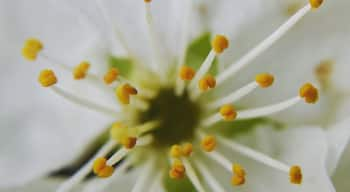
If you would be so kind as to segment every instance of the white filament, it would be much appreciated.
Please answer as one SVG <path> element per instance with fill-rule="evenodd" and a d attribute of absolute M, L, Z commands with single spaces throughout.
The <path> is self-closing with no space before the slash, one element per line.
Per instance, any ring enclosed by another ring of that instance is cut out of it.
<path fill-rule="evenodd" d="M 212 175 L 207 166 L 199 160 L 197 160 L 196 163 L 196 165 L 199 171 L 203 177 L 204 179 L 212 189 L 212 191 L 219 192 L 224 192 L 226 191 L 220 184 L 213 175 Z"/>
<path fill-rule="evenodd" d="M 199 192 L 205 192 L 204 188 L 199 179 L 196 173 L 191 164 L 186 158 L 182 158 L 182 160 L 186 170 L 186 173 L 189 179 L 197 190 Z"/>

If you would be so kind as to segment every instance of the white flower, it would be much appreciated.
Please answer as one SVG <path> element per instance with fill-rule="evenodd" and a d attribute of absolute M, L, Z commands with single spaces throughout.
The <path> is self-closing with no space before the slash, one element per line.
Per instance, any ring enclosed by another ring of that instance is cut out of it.
<path fill-rule="evenodd" d="M 335 70 L 348 71 L 346 53 L 331 54 L 330 50 L 341 49 L 348 39 L 324 41 L 328 36 L 333 38 L 345 35 L 318 33 L 325 26 L 331 29 L 331 25 L 314 25 L 321 19 L 325 22 L 339 15 L 329 13 L 322 18 L 322 10 L 315 10 L 315 19 L 297 23 L 312 9 L 310 5 L 270 2 L 262 4 L 253 0 L 241 5 L 234 1 L 200 2 L 179 1 L 147 3 L 123 0 L 116 2 L 85 2 L 75 8 L 69 3 L 63 6 L 66 2 L 56 2 L 64 11 L 48 6 L 47 2 L 33 2 L 21 1 L 20 7 L 15 3 L 5 2 L 12 15 L 14 9 L 31 15 L 29 20 L 17 25 L 27 31 L 25 36 L 34 35 L 45 42 L 43 50 L 34 47 L 41 43 L 34 38 L 24 51 L 24 55 L 29 59 L 38 52 L 39 64 L 53 64 L 64 69 L 58 73 L 58 87 L 52 71 L 46 71 L 39 77 L 42 84 L 50 87 L 57 94 L 71 101 L 107 115 L 100 115 L 84 109 L 76 109 L 58 101 L 56 97 L 47 95 L 32 98 L 30 102 L 24 100 L 43 92 L 33 87 L 31 81 L 26 86 L 22 79 L 33 79 L 32 65 L 22 72 L 14 69 L 19 75 L 13 77 L 12 73 L 4 74 L 2 82 L 11 79 L 11 84 L 3 87 L 10 96 L 4 96 L 3 107 L 16 109 L 0 116 L 5 127 L 1 151 L 7 155 L 0 157 L 0 186 L 20 185 L 57 170 L 79 157 L 84 148 L 94 136 L 103 132 L 116 117 L 134 129 L 127 129 L 124 125 L 114 124 L 111 138 L 97 157 L 106 156 L 118 142 L 124 145 L 105 163 L 95 163 L 95 174 L 104 177 L 113 173 L 111 166 L 128 156 L 110 180 L 93 179 L 85 186 L 85 190 L 96 191 L 113 181 L 120 182 L 120 177 L 126 178 L 122 170 L 134 164 L 136 170 L 130 174 L 140 174 L 135 186 L 124 186 L 139 192 L 148 186 L 151 191 L 162 190 L 161 179 L 168 170 L 168 157 L 171 165 L 174 160 L 166 154 L 173 145 L 188 141 L 192 143 L 195 150 L 192 156 L 180 155 L 181 162 L 170 169 L 170 175 L 179 179 L 185 172 L 197 191 L 204 191 L 208 187 L 215 191 L 229 189 L 229 178 L 233 176 L 233 185 L 240 185 L 252 191 L 294 191 L 330 191 L 334 190 L 329 178 L 336 166 L 349 137 L 346 123 L 334 124 L 341 115 L 329 115 L 340 111 L 335 103 L 325 103 L 322 95 L 327 95 L 326 102 L 347 102 L 348 86 L 344 85 L 347 77 L 338 74 L 333 82 L 326 67 L 326 77 L 317 76 L 322 88 L 321 105 L 309 109 L 299 117 L 300 111 L 305 111 L 305 105 L 300 105 L 301 109 L 291 110 L 272 117 L 279 122 L 288 123 L 315 124 L 315 126 L 276 131 L 269 128 L 259 128 L 232 141 L 220 137 L 213 139 L 205 135 L 221 133 L 215 130 L 215 124 L 223 119 L 228 120 L 252 118 L 268 115 L 290 108 L 304 99 L 309 103 L 314 103 L 318 97 L 318 91 L 310 84 L 304 85 L 300 94 L 296 94 L 299 86 L 307 79 L 312 80 L 311 76 L 322 61 L 333 61 Z M 190 68 L 180 68 L 185 60 L 186 45 L 208 29 L 214 34 L 218 33 L 228 35 L 231 39 L 229 48 L 222 54 L 227 45 L 226 36 L 215 36 L 216 41 L 207 59 L 193 76 Z M 126 80 L 124 74 L 110 85 L 102 85 L 102 75 L 108 71 L 105 57 L 109 54 L 129 56 L 137 65 L 133 70 L 138 78 L 130 77 Z M 257 72 L 273 71 L 279 82 L 286 82 L 267 91 L 277 96 L 251 94 L 237 104 L 246 108 L 253 108 L 268 103 L 276 103 L 292 95 L 296 96 L 278 104 L 255 110 L 237 111 L 230 104 L 260 87 L 270 87 L 274 78 L 269 73 L 258 76 L 256 82 L 250 79 Z M 59 191 L 68 191 L 83 180 L 92 169 L 92 160 L 58 188 Z M 224 68 L 216 77 L 219 91 L 207 98 L 206 89 L 215 88 L 215 78 L 206 75 L 216 55 L 222 64 L 236 62 Z M 270 21 L 280 24 L 287 16 L 292 18 L 261 44 L 257 43 L 268 34 L 260 24 L 265 25 Z M 293 183 L 300 183 L 298 167 L 302 167 L 303 179 L 302 186 L 294 186 L 288 182 L 291 167 L 296 164 Z M 263 53 L 292 27 L 295 22 L 297 26 L 290 33 L 295 37 L 280 40 L 283 48 L 276 46 Z M 74 69 L 65 63 L 78 63 L 87 59 L 92 62 L 91 69 L 83 68 Z M 329 5 L 324 12 L 338 13 L 347 3 L 337 2 Z M 200 132 L 172 129 L 168 127 L 184 127 L 188 121 L 199 126 Z M 117 96 L 120 102 L 129 105 L 121 107 L 114 104 L 112 86 L 117 88 Z M 248 176 L 242 173 L 241 166 L 231 172 L 231 160 L 243 164 Z M 10 37 L 12 47 L 18 36 L 16 32 L 21 30 L 17 28 L 4 35 Z M 190 91 L 189 97 L 184 96 L 185 103 L 170 100 L 186 93 L 185 85 Z M 202 140 L 202 149 L 210 151 L 216 147 L 211 142 L 218 142 L 219 146 L 214 152 L 206 153 L 200 151 L 198 140 Z M 66 84 L 71 78 L 71 70 L 75 70 L 77 79 L 88 80 Z M 56 18 L 46 26 L 42 26 L 46 19 L 41 19 L 44 14 Z M 227 80 L 244 67 L 235 84 Z M 259 34 L 246 33 L 252 26 L 262 30 Z M 301 41 L 295 30 L 311 40 Z M 133 146 L 134 138 L 141 136 L 140 132 L 148 134 L 137 139 L 137 147 Z M 239 156 L 231 156 L 226 148 L 232 148 Z M 249 148 L 236 142 L 248 139 Z M 329 125 L 330 131 L 323 131 L 318 125 Z M 200 122 L 194 112 L 200 112 L 203 116 Z M 98 85 L 101 89 L 90 89 L 91 84 Z M 252 82 L 235 92 L 231 92 L 246 83 Z M 215 173 L 222 165 L 224 174 Z M 21 105 L 13 106 L 13 100 L 20 101 Z M 169 93 L 163 87 L 169 87 L 175 91 Z M 12 90 L 14 81 L 21 85 Z M 157 118 L 167 118 L 168 111 L 172 121 Z M 66 20 L 61 18 L 63 13 L 69 15 Z M 184 166 L 185 170 L 179 171 L 176 166 Z M 256 48 L 250 52 L 248 48 L 258 44 Z M 185 84 L 184 79 L 192 79 L 191 83 Z M 182 80 L 176 76 L 182 70 Z M 133 118 L 136 112 L 142 120 Z M 220 175 L 219 179 L 209 177 L 213 175 Z M 271 20 L 261 15 L 274 16 Z M 209 170 L 205 167 L 216 162 Z M 155 182 L 148 181 L 152 177 L 156 177 Z M 255 67 L 245 67 L 255 62 Z M 295 68 L 294 61 L 301 66 Z M 82 89 L 85 83 L 89 89 Z M 172 123 L 158 127 L 165 122 Z M 282 60 L 284 64 L 276 67 Z M 156 102 L 165 100 L 166 104 Z M 204 127 L 214 129 L 206 131 Z M 65 77 L 68 68 L 69 76 Z M 21 36 L 20 41 L 27 37 Z M 256 145 L 251 144 L 255 139 Z M 47 11 L 42 13 L 36 10 Z M 92 100 L 100 102 L 95 104 Z M 146 147 L 138 145 L 151 145 Z"/>

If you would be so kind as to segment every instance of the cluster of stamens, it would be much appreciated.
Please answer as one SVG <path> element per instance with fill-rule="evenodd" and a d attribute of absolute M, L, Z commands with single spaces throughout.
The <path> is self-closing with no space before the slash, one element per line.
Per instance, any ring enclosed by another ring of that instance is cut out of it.
<path fill-rule="evenodd" d="M 304 7 L 274 33 L 242 58 L 223 72 L 217 75 L 208 73 L 215 58 L 224 52 L 229 46 L 229 39 L 223 35 L 215 35 L 211 43 L 212 48 L 207 57 L 199 68 L 195 69 L 182 63 L 178 66 L 178 74 L 174 88 L 179 96 L 183 95 L 185 91 L 189 91 L 189 99 L 194 102 L 205 93 L 220 85 L 269 47 L 310 10 L 320 7 L 322 0 L 310 0 L 308 5 Z M 262 73 L 255 76 L 251 83 L 225 96 L 206 103 L 205 108 L 212 114 L 200 121 L 199 128 L 210 128 L 219 121 L 234 121 L 240 119 L 247 119 L 270 115 L 289 108 L 303 100 L 307 103 L 316 103 L 319 97 L 317 88 L 310 83 L 302 85 L 297 96 L 291 98 L 276 104 L 254 109 L 236 110 L 233 104 L 257 88 L 268 88 L 274 83 L 275 77 L 268 73 Z M 114 166 L 132 152 L 135 147 L 150 145 L 154 139 L 152 132 L 159 128 L 162 119 L 143 123 L 136 126 L 127 126 L 128 122 L 117 121 L 110 127 L 110 139 L 90 163 L 81 171 L 86 174 L 77 174 L 61 186 L 59 191 L 63 192 L 71 189 L 73 185 L 80 181 L 92 170 L 98 177 L 107 178 L 114 174 Z M 105 88 L 111 88 L 120 104 L 126 107 L 132 107 L 138 109 L 147 110 L 149 106 L 142 106 L 146 101 L 138 97 L 143 90 L 121 76 L 119 69 L 111 68 L 102 76 L 94 74 L 89 71 L 91 65 L 87 60 L 73 67 L 54 62 L 58 60 L 47 54 L 41 41 L 35 38 L 31 38 L 26 41 L 22 50 L 23 57 L 30 61 L 34 61 L 38 58 L 46 59 L 51 63 L 69 71 L 72 75 L 74 80 L 82 80 L 88 78 L 97 82 Z M 218 145 L 229 148 L 266 165 L 281 171 L 289 175 L 290 182 L 294 184 L 301 184 L 303 177 L 301 168 L 297 166 L 289 166 L 266 155 L 227 139 L 210 135 L 204 130 L 197 130 L 193 140 L 200 139 L 199 151 L 225 168 L 232 173 L 231 182 L 233 186 L 245 185 L 247 177 L 245 169 L 240 164 L 232 163 L 217 150 Z M 198 191 L 202 192 L 204 190 L 191 164 L 192 160 L 197 158 L 192 143 L 187 142 L 164 147 L 169 148 L 168 156 L 170 168 L 169 177 L 173 179 L 183 179 L 186 175 Z M 40 72 L 38 80 L 43 87 L 50 87 L 57 94 L 73 102 L 93 110 L 117 117 L 120 113 L 114 109 L 81 98 L 57 86 L 58 79 L 53 70 L 45 69 Z M 152 0 L 144 0 L 146 7 L 146 17 L 150 31 L 150 36 L 155 36 L 153 28 L 152 16 L 149 7 Z M 199 159 L 197 168 L 202 173 L 211 174 Z M 120 149 L 107 159 L 106 155 L 119 145 Z M 157 42 L 151 42 L 154 47 L 155 57 L 157 57 Z M 214 188 L 220 188 L 215 180 L 209 184 Z M 153 59 L 159 63 L 163 61 L 159 58 Z M 215 178 L 209 175 L 210 178 Z"/>

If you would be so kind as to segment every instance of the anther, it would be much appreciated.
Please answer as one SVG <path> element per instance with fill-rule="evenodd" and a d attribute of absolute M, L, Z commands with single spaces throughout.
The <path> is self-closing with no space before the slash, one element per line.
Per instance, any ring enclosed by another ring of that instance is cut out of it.
<path fill-rule="evenodd" d="M 46 70 L 42 70 L 39 75 L 38 80 L 43 87 L 49 87 L 57 83 L 57 79 L 55 74 L 52 70 L 48 69 L 44 69 Z"/>
<path fill-rule="evenodd" d="M 218 54 L 222 53 L 223 51 L 229 47 L 229 42 L 227 38 L 225 36 L 221 35 L 216 35 L 212 41 L 212 49 Z"/>
<path fill-rule="evenodd" d="M 102 178 L 106 178 L 111 176 L 113 174 L 114 170 L 115 169 L 111 166 L 107 165 L 107 160 L 104 158 L 98 158 L 94 161 L 93 166 L 93 172 L 98 176 Z"/>
<path fill-rule="evenodd" d="M 317 9 L 318 8 L 322 5 L 323 1 L 324 0 L 309 0 L 309 2 L 312 8 Z"/>
<path fill-rule="evenodd" d="M 182 155 L 188 157 L 192 154 L 193 150 L 193 145 L 190 143 L 186 143 L 184 144 L 183 144 L 181 149 Z"/>
<path fill-rule="evenodd" d="M 120 143 L 127 149 L 131 149 L 135 147 L 137 140 L 137 138 L 135 137 L 131 137 L 127 136 L 129 137 L 125 137 L 121 139 Z"/>
<path fill-rule="evenodd" d="M 88 71 L 90 67 L 90 64 L 86 61 L 84 61 L 82 62 L 73 69 L 73 76 L 75 80 L 80 80 L 85 78 Z"/>
<path fill-rule="evenodd" d="M 186 170 L 185 171 L 185 166 L 183 164 L 180 160 L 175 160 L 172 165 L 170 170 L 169 173 L 170 178 L 175 179 L 180 179 L 184 178 Z"/>
<path fill-rule="evenodd" d="M 112 83 L 118 78 L 119 72 L 117 68 L 111 68 L 104 76 L 104 82 L 108 85 Z"/>
<path fill-rule="evenodd" d="M 301 168 L 298 166 L 292 166 L 290 169 L 289 175 L 290 177 L 290 182 L 294 184 L 301 184 L 302 182 L 303 177 Z"/>
<path fill-rule="evenodd" d="M 138 93 L 136 89 L 130 85 L 126 83 L 127 84 L 124 84 L 118 87 L 116 91 L 116 95 L 121 103 L 124 104 L 129 104 L 130 102 L 130 96 L 132 95 L 136 95 Z"/>
<path fill-rule="evenodd" d="M 310 83 L 306 83 L 300 88 L 299 92 L 299 96 L 302 98 L 304 98 L 305 102 L 309 103 L 313 103 L 312 104 L 317 102 L 318 98 L 319 97 L 317 88 L 316 88 Z"/>
<path fill-rule="evenodd" d="M 243 167 L 239 164 L 233 164 L 232 167 L 232 172 L 236 175 L 240 177 L 245 177 L 246 175 L 246 173 Z"/>
<path fill-rule="evenodd" d="M 40 40 L 39 40 L 35 38 L 31 38 L 26 40 L 23 48 L 22 49 L 22 54 L 24 58 L 30 61 L 35 61 L 37 58 L 39 52 L 43 49 L 43 45 Z"/>
<path fill-rule="evenodd" d="M 205 136 L 201 141 L 201 147 L 203 150 L 207 152 L 211 152 L 215 149 L 217 145 L 216 138 L 213 136 L 212 136 L 208 135 L 210 136 Z"/>
<path fill-rule="evenodd" d="M 236 175 L 233 175 L 231 179 L 231 184 L 234 186 L 239 186 L 244 184 L 245 182 L 245 177 L 241 177 Z"/>
<path fill-rule="evenodd" d="M 153 1 L 151 0 L 144 0 L 145 3 L 151 3 Z"/>
<path fill-rule="evenodd" d="M 186 80 L 188 81 L 192 80 L 195 74 L 195 72 L 193 68 L 186 66 L 182 66 L 180 70 L 180 71 L 179 75 L 182 80 Z"/>
<path fill-rule="evenodd" d="M 182 155 L 182 150 L 180 145 L 174 145 L 172 146 L 171 147 L 170 152 L 170 156 L 173 158 L 180 158 Z"/>
<path fill-rule="evenodd" d="M 260 87 L 265 88 L 269 87 L 273 84 L 274 80 L 274 76 L 270 74 L 266 73 L 264 73 L 256 75 L 255 79 L 256 83 L 258 83 Z"/>
<path fill-rule="evenodd" d="M 205 91 L 206 91 L 210 88 L 213 89 L 211 88 L 215 88 L 216 84 L 216 82 L 215 78 L 211 75 L 207 75 L 201 79 L 198 84 L 198 85 L 200 89 L 200 90 Z"/>
<path fill-rule="evenodd" d="M 226 104 L 228 105 L 223 105 L 220 109 L 220 113 L 223 119 L 227 121 L 231 121 L 235 120 L 237 116 L 237 112 L 236 111 L 232 105 Z"/>

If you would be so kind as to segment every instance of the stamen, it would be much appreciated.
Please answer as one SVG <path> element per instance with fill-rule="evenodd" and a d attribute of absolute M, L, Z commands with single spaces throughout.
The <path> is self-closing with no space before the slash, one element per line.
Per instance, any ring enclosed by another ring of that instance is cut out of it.
<path fill-rule="evenodd" d="M 93 164 L 96 158 L 105 156 L 116 146 L 116 142 L 115 142 L 112 140 L 110 140 L 99 150 L 93 158 L 75 173 L 75 174 L 62 184 L 59 187 L 56 191 L 57 192 L 66 192 L 70 191 L 73 187 L 82 181 L 90 172 L 93 167 Z"/>
<path fill-rule="evenodd" d="M 58 95 L 74 103 L 87 108 L 91 110 L 106 114 L 107 115 L 114 117 L 116 117 L 120 114 L 119 112 L 115 110 L 101 105 L 90 101 L 79 97 L 62 89 L 56 86 L 52 86 L 51 89 L 52 90 Z"/>
<path fill-rule="evenodd" d="M 226 191 L 216 179 L 211 173 L 205 164 L 203 163 L 199 160 L 198 160 L 195 162 L 199 172 L 200 172 L 203 177 L 203 178 L 206 182 L 212 189 L 212 191 L 219 192 L 224 192 Z"/>
<path fill-rule="evenodd" d="M 175 179 L 183 179 L 185 175 L 186 171 L 185 167 L 182 162 L 178 159 L 175 159 L 172 164 L 169 173 L 170 178 Z"/>
<path fill-rule="evenodd" d="M 220 108 L 220 113 L 222 117 L 225 121 L 231 121 L 235 120 L 237 116 L 237 112 L 236 111 L 232 105 L 225 105 Z"/>
<path fill-rule="evenodd" d="M 183 156 L 187 157 L 191 156 L 191 155 L 193 151 L 193 145 L 190 143 L 184 143 L 182 146 L 181 151 Z"/>
<path fill-rule="evenodd" d="M 119 74 L 119 70 L 116 68 L 111 68 L 104 76 L 104 82 L 108 85 L 112 84 L 115 80 L 117 80 Z"/>
<path fill-rule="evenodd" d="M 217 136 L 218 140 L 218 142 L 224 146 L 225 146 L 236 152 L 240 153 L 240 154 L 259 162 L 264 164 L 270 167 L 286 173 L 290 175 L 290 179 L 291 183 L 296 184 L 300 184 L 302 181 L 302 175 L 301 168 L 298 166 L 290 166 L 284 163 L 274 159 L 260 152 L 254 150 L 248 147 L 235 142 L 231 140 L 226 139 L 220 136 Z M 204 135 L 204 133 L 200 133 L 200 135 Z"/>
<path fill-rule="evenodd" d="M 182 155 L 182 150 L 180 145 L 174 145 L 172 146 L 171 147 L 170 152 L 170 156 L 173 158 L 180 158 Z"/>
<path fill-rule="evenodd" d="M 264 74 L 258 74 L 255 79 L 256 79 L 257 84 L 261 85 L 260 86 L 260 87 L 265 88 L 269 87 L 273 84 L 274 80 L 274 76 L 270 74 L 266 73 L 262 73 Z"/>
<path fill-rule="evenodd" d="M 217 145 L 216 140 L 214 136 L 209 135 L 207 136 L 203 136 L 202 140 L 201 141 L 201 147 L 204 151 L 209 152 L 210 152 L 214 151 Z"/>
<path fill-rule="evenodd" d="M 42 70 L 39 75 L 38 80 L 43 87 L 49 87 L 55 85 L 57 83 L 57 79 L 55 74 L 52 70 L 48 69 L 44 69 L 46 70 Z"/>
<path fill-rule="evenodd" d="M 129 84 L 127 83 L 124 84 L 120 86 L 116 89 L 116 95 L 119 100 L 122 104 L 129 104 L 130 102 L 130 96 L 132 95 L 136 95 L 138 93 L 136 89 Z"/>
<path fill-rule="evenodd" d="M 211 89 L 215 88 L 216 84 L 216 81 L 214 77 L 210 75 L 207 75 L 201 79 L 198 84 L 199 87 L 201 91 L 206 91 L 210 88 Z"/>
<path fill-rule="evenodd" d="M 291 17 L 283 24 L 273 33 L 259 44 L 250 51 L 235 63 L 231 64 L 229 68 L 218 75 L 217 80 L 219 86 L 222 83 L 230 77 L 237 73 L 237 72 L 248 64 L 263 52 L 266 50 L 274 43 L 278 40 L 302 18 L 311 10 L 311 6 L 309 3 L 297 12 Z"/>
<path fill-rule="evenodd" d="M 199 180 L 197 175 L 191 164 L 187 159 L 183 158 L 182 160 L 186 170 L 186 173 L 189 179 L 197 190 L 199 192 L 205 192 L 204 188 L 200 181 Z"/>
<path fill-rule="evenodd" d="M 254 81 L 243 87 L 222 98 L 218 99 L 217 100 L 213 102 L 208 104 L 208 108 L 213 109 L 215 109 L 228 103 L 233 103 L 237 101 L 250 93 L 258 87 L 259 85 Z"/>
<path fill-rule="evenodd" d="M 106 164 L 107 160 L 105 158 L 101 157 L 95 160 L 93 164 L 93 170 L 96 175 L 102 178 L 106 178 L 110 177 L 113 173 L 114 172 L 114 168 L 111 166 L 109 166 Z"/>
<path fill-rule="evenodd" d="M 180 69 L 180 73 L 179 75 L 182 80 L 184 80 L 188 81 L 192 80 L 195 74 L 195 72 L 193 68 L 186 66 L 182 66 Z"/>
<path fill-rule="evenodd" d="M 309 0 L 309 2 L 312 8 L 317 9 L 318 8 L 322 5 L 323 1 L 324 0 Z"/>
<path fill-rule="evenodd" d="M 221 35 L 216 35 L 212 41 L 212 47 L 214 51 L 218 54 L 220 54 L 226 49 L 229 47 L 229 42 L 227 38 L 225 36 Z"/>
<path fill-rule="evenodd" d="M 35 61 L 37 58 L 39 52 L 42 51 L 43 47 L 43 45 L 40 40 L 39 40 L 35 38 L 30 38 L 26 40 L 23 48 L 22 49 L 22 54 L 24 58 L 30 61 Z"/>
<path fill-rule="evenodd" d="M 85 79 L 83 78 L 85 78 L 88 71 L 90 67 L 90 63 L 86 62 L 88 61 L 84 61 L 82 62 L 73 69 L 73 76 L 75 80 Z"/>
<path fill-rule="evenodd" d="M 208 72 L 216 56 L 216 52 L 213 50 L 211 50 L 205 60 L 201 65 L 199 69 L 193 79 L 190 85 L 189 86 L 190 89 L 192 89 L 194 88 L 196 83 Z"/>
<path fill-rule="evenodd" d="M 313 104 L 317 102 L 319 95 L 318 97 L 318 92 L 317 88 L 315 88 L 312 84 L 308 83 L 306 83 L 300 88 L 299 95 L 300 97 L 305 99 L 305 102 Z"/>

